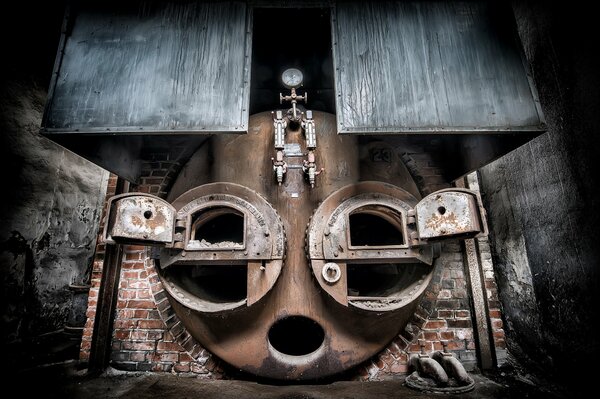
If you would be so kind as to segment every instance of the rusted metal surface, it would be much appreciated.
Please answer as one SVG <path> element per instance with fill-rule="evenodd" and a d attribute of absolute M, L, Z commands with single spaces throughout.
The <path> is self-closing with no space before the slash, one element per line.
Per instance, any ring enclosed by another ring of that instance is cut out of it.
<path fill-rule="evenodd" d="M 416 221 L 419 237 L 424 240 L 448 237 L 471 237 L 485 232 L 485 220 L 483 207 L 479 195 L 475 192 L 463 189 L 445 189 L 431 194 L 419 202 L 415 208 L 416 214 Z"/>
<path fill-rule="evenodd" d="M 269 157 L 276 137 L 271 113 L 253 115 L 247 136 L 214 137 L 198 152 L 202 156 L 210 151 L 219 162 L 205 163 L 202 169 L 193 172 L 209 177 L 209 182 L 193 188 L 195 181 L 183 174 L 175 185 L 184 193 L 172 200 L 172 221 L 173 243 L 161 249 L 157 267 L 172 306 L 189 332 L 213 353 L 236 367 L 261 376 L 282 379 L 310 379 L 338 373 L 367 359 L 385 346 L 412 316 L 432 277 L 435 247 L 424 239 L 479 233 L 481 227 L 480 200 L 472 191 L 458 189 L 443 190 L 420 201 L 410 192 L 385 181 L 361 181 L 372 176 L 382 176 L 393 183 L 411 181 L 406 168 L 381 169 L 380 157 L 362 157 L 354 138 L 336 135 L 333 115 L 315 112 L 312 117 L 319 128 L 319 147 L 310 147 L 300 126 L 286 127 L 285 142 L 279 143 L 287 153 L 288 171 L 279 186 Z M 155 207 L 165 201 L 149 196 L 115 198 L 113 212 L 115 216 L 111 231 L 144 212 L 149 200 Z M 322 160 L 328 172 L 312 188 L 306 181 L 301 161 L 311 151 Z M 431 218 L 418 219 L 432 210 L 440 213 L 446 218 L 431 228 Z M 459 226 L 450 231 L 451 222 Z M 422 230 L 422 225 L 434 231 Z"/>
<path fill-rule="evenodd" d="M 380 296 L 348 297 L 348 277 L 346 260 L 328 259 L 322 256 L 307 257 L 307 227 L 311 219 L 323 218 L 317 209 L 328 215 L 340 206 L 344 200 L 357 196 L 365 206 L 377 204 L 376 195 L 369 200 L 367 193 L 375 191 L 404 212 L 417 202 L 414 196 L 389 184 L 373 182 L 359 183 L 361 177 L 379 174 L 380 164 L 360 156 L 355 138 L 337 136 L 334 115 L 314 112 L 313 117 L 318 130 L 319 147 L 314 150 L 326 171 L 312 188 L 307 184 L 301 167 L 303 156 L 309 152 L 302 129 L 286 131 L 286 147 L 294 148 L 287 160 L 290 165 L 281 186 L 277 185 L 270 156 L 274 145 L 273 120 L 270 112 L 251 116 L 249 134 L 242 137 L 213 137 L 209 144 L 213 159 L 221 160 L 194 172 L 208 177 L 213 183 L 194 188 L 194 181 L 188 181 L 188 191 L 172 201 L 180 221 L 198 210 L 229 206 L 246 215 L 245 250 L 253 242 L 251 215 L 256 215 L 244 202 L 253 206 L 269 228 L 268 236 L 260 229 L 255 230 L 257 241 L 270 242 L 271 251 L 255 256 L 241 248 L 193 250 L 162 249 L 159 273 L 165 285 L 171 304 L 186 327 L 207 349 L 234 366 L 254 374 L 277 379 L 311 379 L 338 373 L 367 359 L 385 346 L 411 317 L 433 268 L 419 259 L 431 260 L 431 254 L 406 247 L 389 249 L 394 253 L 388 260 L 419 262 L 423 269 L 406 262 L 407 273 L 399 288 L 407 293 L 402 303 Z M 240 301 L 220 302 L 212 300 L 182 279 L 180 272 L 186 268 L 216 267 L 225 270 L 237 266 L 247 267 L 247 291 Z M 273 327 L 291 325 L 297 317 L 317 324 L 317 329 L 288 331 L 289 337 L 279 337 L 290 344 L 316 339 L 310 353 L 286 353 L 279 342 L 274 346 L 270 341 L 279 330 Z M 369 248 L 361 248 L 358 254 L 348 256 L 348 262 L 367 262 L 362 267 L 369 269 Z M 390 173 L 392 181 L 411 181 L 406 169 L 399 168 Z M 327 262 L 337 264 L 331 283 L 322 276 Z M 185 192 L 186 176 L 174 183 L 180 192 Z M 312 335 L 321 330 L 324 335 L 320 338 Z M 282 241 L 286 252 L 279 250 Z M 187 231 L 192 222 L 185 222 Z"/>
<path fill-rule="evenodd" d="M 172 244 L 174 239 L 175 209 L 167 202 L 157 197 L 140 193 L 118 195 L 111 198 L 108 204 L 110 211 L 104 231 L 104 240 L 108 243 L 120 242 L 124 243 L 147 242 L 153 243 Z"/>
<path fill-rule="evenodd" d="M 476 334 L 477 350 L 479 366 L 484 370 L 488 370 L 494 367 L 495 363 L 495 350 L 494 341 L 491 332 L 491 323 L 489 317 L 488 305 L 481 261 L 479 256 L 478 239 L 471 238 L 464 240 L 463 247 L 463 251 L 467 266 L 467 279 L 473 303 L 473 309 Z M 468 184 L 469 179 L 465 178 L 456 181 L 457 186 L 463 188 Z"/>
<path fill-rule="evenodd" d="M 464 393 L 473 390 L 475 386 L 474 380 L 467 372 L 462 364 L 447 348 L 448 341 L 442 340 L 443 351 L 437 351 L 430 355 L 425 351 L 424 346 L 425 341 L 419 340 L 421 348 L 421 353 L 412 355 L 409 360 L 410 366 L 413 371 L 405 380 L 406 385 L 414 389 L 426 392 L 450 394 Z"/>

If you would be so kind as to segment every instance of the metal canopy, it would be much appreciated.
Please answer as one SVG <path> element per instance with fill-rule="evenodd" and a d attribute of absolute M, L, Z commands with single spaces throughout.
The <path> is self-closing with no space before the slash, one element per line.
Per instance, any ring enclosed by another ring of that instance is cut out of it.
<path fill-rule="evenodd" d="M 66 33 L 62 55 L 58 61 L 43 124 L 45 133 L 140 133 L 244 132 L 247 127 L 248 116 L 250 48 L 245 3 L 237 2 L 163 2 L 139 1 L 134 6 L 109 3 L 110 7 L 100 5 L 74 10 L 69 23 L 70 29 Z"/>
<path fill-rule="evenodd" d="M 391 133 L 468 133 L 509 131 L 518 132 L 540 132 L 544 130 L 544 122 L 535 90 L 529 78 L 517 38 L 513 18 L 504 5 L 491 2 L 436 2 L 422 1 L 356 2 L 338 2 L 332 18 L 333 46 L 338 132 L 368 134 Z"/>

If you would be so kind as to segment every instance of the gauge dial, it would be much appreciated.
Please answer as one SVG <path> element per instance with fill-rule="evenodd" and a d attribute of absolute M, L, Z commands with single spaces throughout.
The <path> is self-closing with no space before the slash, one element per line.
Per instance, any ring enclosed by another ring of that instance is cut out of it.
<path fill-rule="evenodd" d="M 303 75 L 301 71 L 295 68 L 289 68 L 282 73 L 282 81 L 284 85 L 288 88 L 295 88 L 299 87 L 302 83 L 303 79 Z"/>

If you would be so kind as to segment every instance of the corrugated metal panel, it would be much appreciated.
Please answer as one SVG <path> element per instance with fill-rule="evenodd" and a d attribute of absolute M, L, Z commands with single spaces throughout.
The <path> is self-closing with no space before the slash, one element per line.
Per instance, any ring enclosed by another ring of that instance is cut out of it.
<path fill-rule="evenodd" d="M 72 132 L 96 133 L 109 132 L 243 132 L 247 129 L 248 113 L 251 37 L 245 2 L 157 2 L 143 1 L 134 4 L 123 2 L 117 6 L 109 1 L 105 7 L 101 3 L 77 10 L 72 17 L 72 27 L 64 42 L 64 55 L 59 56 L 42 129 L 46 134 Z"/>
<path fill-rule="evenodd" d="M 332 21 L 338 129 L 342 133 L 392 133 L 425 132 L 538 131 L 543 130 L 543 119 L 534 89 L 527 74 L 516 37 L 512 15 L 498 5 L 486 2 L 430 2 L 426 1 L 394 2 L 338 2 Z"/>

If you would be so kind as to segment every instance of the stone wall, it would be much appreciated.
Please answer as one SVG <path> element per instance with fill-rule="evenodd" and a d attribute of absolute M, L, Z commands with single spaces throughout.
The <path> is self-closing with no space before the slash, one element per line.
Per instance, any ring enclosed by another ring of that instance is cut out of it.
<path fill-rule="evenodd" d="M 40 136 L 39 132 L 46 93 L 33 79 L 22 79 L 3 83 L 0 98 L 0 164 L 5 173 L 0 214 L 0 274 L 3 288 L 0 295 L 1 337 L 9 352 L 16 351 L 22 356 L 9 357 L 20 367 L 26 367 L 32 363 L 55 360 L 45 345 L 61 345 L 60 331 L 67 325 L 74 327 L 85 318 L 85 301 L 74 300 L 74 292 L 69 285 L 84 286 L 88 283 L 99 220 L 108 175 L 105 171 Z"/>
<path fill-rule="evenodd" d="M 573 385 L 583 384 L 594 372 L 593 368 L 583 367 L 598 353 L 598 333 L 592 328 L 598 316 L 596 295 L 600 290 L 599 268 L 600 248 L 598 244 L 600 216 L 596 209 L 598 205 L 598 159 L 600 115 L 599 75 L 600 67 L 597 52 L 595 13 L 582 3 L 567 5 L 557 2 L 530 1 L 513 3 L 519 33 L 527 58 L 532 67 L 532 75 L 539 92 L 541 105 L 547 121 L 548 132 L 481 170 L 482 186 L 487 206 L 500 299 L 504 306 L 506 341 L 510 351 L 516 359 L 557 382 Z"/>

